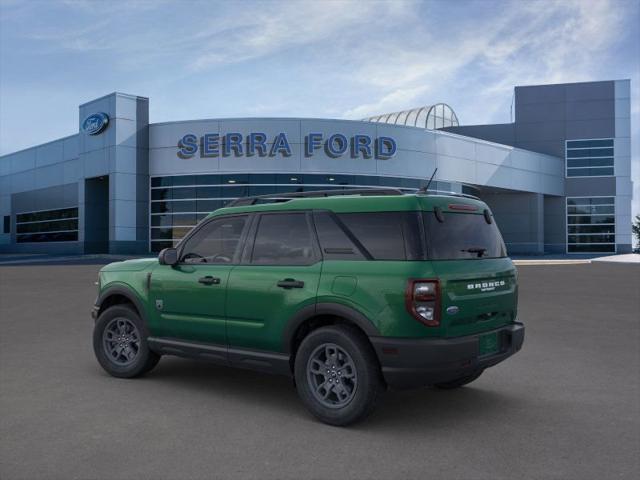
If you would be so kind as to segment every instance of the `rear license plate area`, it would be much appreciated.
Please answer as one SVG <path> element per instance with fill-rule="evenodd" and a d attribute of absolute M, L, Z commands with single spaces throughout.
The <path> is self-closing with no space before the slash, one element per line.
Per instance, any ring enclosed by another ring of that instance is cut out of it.
<path fill-rule="evenodd" d="M 479 336 L 479 356 L 485 356 L 494 354 L 498 353 L 499 349 L 499 339 L 498 332 L 494 332 Z"/>

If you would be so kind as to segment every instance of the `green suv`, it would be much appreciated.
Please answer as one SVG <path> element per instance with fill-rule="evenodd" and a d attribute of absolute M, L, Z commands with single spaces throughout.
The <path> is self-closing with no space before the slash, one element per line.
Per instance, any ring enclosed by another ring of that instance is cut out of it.
<path fill-rule="evenodd" d="M 429 386 L 450 389 L 476 380 L 484 370 L 514 354 L 523 345 L 524 327 L 517 320 L 517 275 L 488 206 L 477 198 L 464 195 L 424 193 L 407 194 L 389 188 L 312 192 L 241 198 L 209 215 L 174 248 L 163 249 L 158 258 L 115 262 L 100 269 L 99 294 L 92 312 L 95 323 L 93 346 L 99 363 L 111 376 L 132 378 L 150 371 L 164 354 L 203 359 L 223 364 L 292 376 L 302 402 L 321 421 L 335 425 L 348 425 L 369 415 L 384 389 Z"/>

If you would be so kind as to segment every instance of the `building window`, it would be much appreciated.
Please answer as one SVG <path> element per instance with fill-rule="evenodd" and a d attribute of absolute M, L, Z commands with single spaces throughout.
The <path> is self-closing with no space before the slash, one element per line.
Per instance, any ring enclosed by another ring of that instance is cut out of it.
<path fill-rule="evenodd" d="M 426 185 L 429 180 L 408 178 L 361 175 L 281 173 L 277 174 L 210 174 L 152 177 L 150 191 L 151 208 L 150 219 L 150 250 L 155 251 L 174 246 L 200 221 L 213 211 L 240 197 L 304 191 L 340 189 L 355 187 L 388 187 L 414 191 Z M 430 190 L 450 191 L 454 186 L 451 182 L 431 182 Z"/>
<path fill-rule="evenodd" d="M 587 177 L 610 176 L 614 176 L 614 143 L 613 139 L 593 139 L 589 140 L 566 140 L 566 177 Z"/>
<path fill-rule="evenodd" d="M 10 215 L 5 215 L 3 221 L 3 232 L 4 234 L 8 234 L 11 233 L 10 230 L 10 219 L 11 219 Z"/>
<path fill-rule="evenodd" d="M 78 241 L 78 207 L 69 208 L 28 212 L 23 212 L 16 215 L 16 241 L 19 243 Z"/>
<path fill-rule="evenodd" d="M 615 197 L 567 197 L 567 253 L 615 253 L 616 249 L 615 242 Z"/>

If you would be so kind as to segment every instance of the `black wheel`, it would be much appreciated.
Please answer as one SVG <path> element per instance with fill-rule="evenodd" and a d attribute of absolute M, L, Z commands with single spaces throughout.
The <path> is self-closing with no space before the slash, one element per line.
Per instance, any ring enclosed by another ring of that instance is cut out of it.
<path fill-rule="evenodd" d="M 302 342 L 298 350 L 295 361 L 295 377 L 297 389 L 302 402 L 312 414 L 325 423 L 338 426 L 344 426 L 362 420 L 372 412 L 383 387 L 380 370 L 375 354 L 364 336 L 354 328 L 344 325 L 338 325 L 321 328 L 310 333 Z"/>
<path fill-rule="evenodd" d="M 479 371 L 459 378 L 448 382 L 435 384 L 434 387 L 441 389 L 453 389 L 461 387 L 470 383 L 474 381 L 481 376 L 484 370 Z"/>
<path fill-rule="evenodd" d="M 139 316 L 131 307 L 124 305 L 114 305 L 101 313 L 94 327 L 93 340 L 94 351 L 97 359 L 103 369 L 113 376 L 123 378 L 130 378 L 142 375 L 153 369 L 161 357 L 149 349 L 147 342 L 147 331 L 143 322 Z"/>

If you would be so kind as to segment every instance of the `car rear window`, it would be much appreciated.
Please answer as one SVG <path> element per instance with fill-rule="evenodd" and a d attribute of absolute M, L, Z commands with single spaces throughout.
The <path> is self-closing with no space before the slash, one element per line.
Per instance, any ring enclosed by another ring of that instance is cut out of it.
<path fill-rule="evenodd" d="M 506 257 L 506 249 L 501 235 L 494 221 L 487 223 L 483 214 L 459 213 L 448 212 L 441 215 L 442 223 L 433 212 L 424 212 L 423 216 L 427 241 L 428 258 L 432 260 L 446 260 L 492 258 Z"/>

